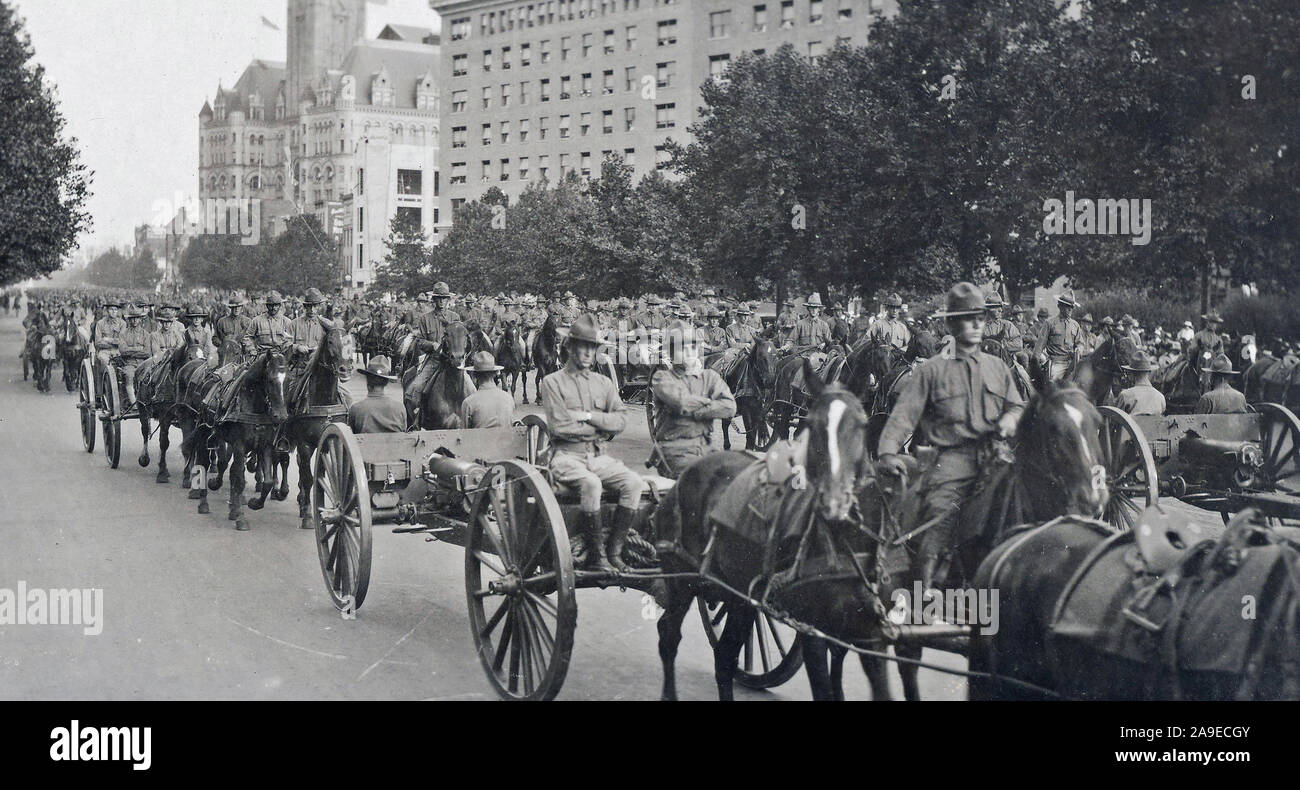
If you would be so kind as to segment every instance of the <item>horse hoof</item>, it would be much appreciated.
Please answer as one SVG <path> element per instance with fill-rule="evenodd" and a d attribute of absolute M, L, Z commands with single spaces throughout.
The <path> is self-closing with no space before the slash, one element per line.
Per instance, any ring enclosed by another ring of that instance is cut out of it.
<path fill-rule="evenodd" d="M 249 498 L 246 502 L 246 506 L 250 509 L 257 510 L 261 510 L 265 503 L 256 498 Z"/>
<path fill-rule="evenodd" d="M 212 491 L 217 491 L 221 489 L 222 482 L 219 478 L 215 478 L 208 481 L 208 488 Z"/>
<path fill-rule="evenodd" d="M 283 501 L 287 500 L 289 494 L 289 490 L 277 490 L 272 493 L 272 497 L 277 501 Z"/>
<path fill-rule="evenodd" d="M 165 472 L 160 471 L 156 478 L 156 483 L 161 484 L 166 484 L 170 482 L 170 476 Z"/>
<path fill-rule="evenodd" d="M 227 519 L 233 521 L 239 520 L 242 518 L 242 514 L 240 510 L 236 508 L 233 508 L 229 510 Z"/>
<path fill-rule="evenodd" d="M 235 530 L 240 531 L 247 531 L 251 528 L 247 521 L 241 518 L 241 519 L 236 520 Z"/>
<path fill-rule="evenodd" d="M 188 494 L 188 499 L 193 500 L 199 500 L 204 498 L 204 492 L 198 489 L 191 489 Z"/>
<path fill-rule="evenodd" d="M 147 454 L 143 454 L 138 457 L 138 462 L 141 467 L 147 467 L 150 462 L 150 456 Z"/>
<path fill-rule="evenodd" d="M 181 489 L 191 489 L 191 480 L 188 474 L 184 476 L 184 477 L 180 485 Z"/>
<path fill-rule="evenodd" d="M 201 501 L 198 507 L 198 514 L 210 514 L 211 510 L 207 501 Z"/>
<path fill-rule="evenodd" d="M 314 525 L 313 520 L 309 517 L 302 517 L 300 525 L 300 529 L 307 530 L 314 530 Z"/>

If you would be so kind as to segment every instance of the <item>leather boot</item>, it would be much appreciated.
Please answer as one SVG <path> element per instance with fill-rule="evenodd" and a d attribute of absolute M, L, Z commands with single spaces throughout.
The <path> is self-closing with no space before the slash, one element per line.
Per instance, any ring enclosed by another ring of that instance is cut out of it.
<path fill-rule="evenodd" d="M 583 514 L 584 527 L 588 545 L 587 564 L 587 569 L 604 572 L 612 572 L 616 570 L 610 563 L 606 554 L 606 543 L 609 534 L 608 528 L 604 526 L 601 511 L 597 510 L 593 513 Z"/>
<path fill-rule="evenodd" d="M 631 569 L 623 562 L 622 555 L 628 533 L 637 516 L 638 512 L 619 505 L 615 512 L 613 528 L 605 548 L 608 560 L 618 571 L 627 572 Z"/>

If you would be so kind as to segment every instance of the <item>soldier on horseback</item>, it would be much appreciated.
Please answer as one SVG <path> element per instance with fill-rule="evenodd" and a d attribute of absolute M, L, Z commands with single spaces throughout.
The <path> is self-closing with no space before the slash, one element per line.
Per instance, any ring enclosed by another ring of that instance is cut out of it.
<path fill-rule="evenodd" d="M 785 353 L 798 349 L 813 348 L 821 348 L 831 341 L 831 328 L 820 316 L 823 306 L 819 293 L 814 292 L 805 303 L 807 314 L 796 322 L 788 339 L 780 350 Z"/>
<path fill-rule="evenodd" d="M 1208 354 L 1211 359 L 1216 355 L 1225 352 L 1223 341 L 1219 334 L 1219 328 L 1224 321 L 1217 312 L 1212 311 L 1201 316 L 1203 329 L 1196 332 L 1188 346 L 1188 356 L 1195 368 L 1199 371 L 1201 367 L 1201 359 Z"/>
<path fill-rule="evenodd" d="M 231 296 L 227 302 L 228 314 L 218 319 L 213 328 L 213 337 L 215 343 L 220 349 L 228 338 L 233 338 L 241 342 L 247 332 L 251 319 L 242 313 L 243 301 L 238 294 Z M 219 361 L 223 364 L 232 361 L 223 358 Z"/>
<path fill-rule="evenodd" d="M 888 296 L 885 301 L 886 317 L 875 322 L 868 333 L 870 345 L 891 345 L 901 350 L 906 349 L 911 339 L 911 332 L 900 316 L 903 303 L 901 298 L 896 292 Z"/>
<path fill-rule="evenodd" d="M 694 330 L 688 323 L 677 321 L 667 329 L 667 348 L 670 365 L 660 367 L 651 377 L 651 388 L 660 410 L 653 426 L 654 449 L 651 460 L 664 476 L 675 479 L 686 466 L 708 452 L 714 420 L 729 420 L 736 415 L 736 403 L 730 389 L 720 375 L 702 364 Z"/>
<path fill-rule="evenodd" d="M 1208 370 L 1211 375 L 1211 389 L 1203 394 L 1196 405 L 1195 414 L 1230 414 L 1247 412 L 1247 402 L 1244 394 L 1233 387 L 1231 383 L 1232 377 L 1240 372 L 1232 369 L 1232 362 L 1226 354 L 1219 354 L 1213 358 Z"/>
<path fill-rule="evenodd" d="M 437 353 L 443 339 L 447 325 L 461 319 L 456 313 L 446 308 L 451 296 L 448 285 L 441 281 L 436 283 L 430 295 L 435 307 L 416 318 L 414 330 L 417 351 L 426 354 L 426 359 L 411 384 L 411 393 L 422 393 L 425 387 L 433 378 L 438 369 Z"/>
<path fill-rule="evenodd" d="M 706 306 L 704 315 L 707 325 L 700 328 L 698 336 L 701 346 L 699 351 L 702 356 L 723 351 L 728 347 L 727 332 L 720 326 L 722 315 L 716 308 Z"/>
<path fill-rule="evenodd" d="M 1034 346 L 1034 353 L 1040 364 L 1046 367 L 1048 381 L 1057 382 L 1063 377 L 1072 361 L 1078 357 L 1081 347 L 1083 331 L 1078 322 L 1071 317 L 1072 310 L 1077 306 L 1072 293 L 1064 290 L 1058 297 L 1059 315 L 1054 319 L 1048 320 L 1041 329 Z"/>
<path fill-rule="evenodd" d="M 151 338 L 152 346 L 154 352 L 170 350 L 177 348 L 185 344 L 185 334 L 183 329 L 175 322 L 180 309 L 178 305 L 167 303 L 161 307 L 158 318 L 159 322 L 159 329 L 153 333 Z"/>
<path fill-rule="evenodd" d="M 919 519 L 928 527 L 922 538 L 919 558 L 924 588 L 931 588 L 939 562 L 949 551 L 961 508 L 971 493 L 980 470 L 978 457 L 982 442 L 990 436 L 1012 436 L 1025 405 L 1009 369 L 1002 360 L 981 352 L 986 307 L 983 293 L 972 283 L 960 282 L 947 292 L 946 309 L 934 317 L 944 319 L 954 341 L 939 356 L 931 357 L 912 374 L 892 411 L 880 437 L 878 466 L 882 473 L 901 477 L 908 467 L 900 454 L 905 441 L 915 432 L 918 442 L 936 447 L 939 454 L 922 487 L 924 500 Z"/>
<path fill-rule="evenodd" d="M 995 292 L 986 296 L 987 320 L 983 336 L 985 340 L 993 340 L 999 342 L 1008 356 L 1012 359 L 1023 350 L 1023 338 L 1018 328 L 1010 321 L 1000 316 L 1004 305 L 999 294 Z"/>
<path fill-rule="evenodd" d="M 303 299 L 303 314 L 292 320 L 291 329 L 294 354 L 300 359 L 309 355 L 319 346 L 327 327 L 332 326 L 332 322 L 317 315 L 316 312 L 325 300 L 323 295 L 317 288 L 308 288 Z"/>
<path fill-rule="evenodd" d="M 625 429 L 625 408 L 613 381 L 593 369 L 599 347 L 604 343 L 593 316 L 584 313 L 574 324 L 566 341 L 569 354 L 564 367 L 544 378 L 541 384 L 543 402 L 554 450 L 549 468 L 555 481 L 578 488 L 580 499 L 580 520 L 578 528 L 587 539 L 589 566 L 601 571 L 627 570 L 621 556 L 627 534 L 637 517 L 645 481 L 604 450 L 603 444 Z M 600 502 L 604 488 L 617 492 L 619 500 L 612 532 L 602 521 Z"/>
<path fill-rule="evenodd" d="M 275 350 L 283 353 L 288 351 L 293 342 L 293 332 L 290 320 L 279 313 L 283 304 L 283 297 L 276 291 L 272 290 L 265 298 L 266 313 L 256 316 L 249 324 L 243 336 L 243 342 L 246 352 L 251 355 L 269 350 Z"/>

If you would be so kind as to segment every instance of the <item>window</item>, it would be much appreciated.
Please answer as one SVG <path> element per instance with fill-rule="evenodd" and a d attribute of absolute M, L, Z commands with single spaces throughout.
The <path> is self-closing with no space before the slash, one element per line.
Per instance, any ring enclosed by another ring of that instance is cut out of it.
<path fill-rule="evenodd" d="M 548 176 L 549 155 L 544 154 L 538 156 L 538 171 L 541 179 L 546 180 Z"/>
<path fill-rule="evenodd" d="M 468 72 L 468 54 L 460 54 L 453 56 L 453 68 L 452 77 L 466 76 Z"/>
<path fill-rule="evenodd" d="M 529 67 L 531 60 L 531 45 L 528 43 L 524 43 L 520 45 L 520 67 Z"/>
<path fill-rule="evenodd" d="M 624 149 L 624 162 L 630 167 L 635 168 L 636 159 L 635 148 Z"/>
<path fill-rule="evenodd" d="M 561 61 L 563 62 L 568 60 L 570 49 L 570 37 L 568 36 L 561 37 L 560 53 Z"/>
<path fill-rule="evenodd" d="M 602 130 L 603 134 L 611 134 L 613 131 L 613 110 L 604 110 L 602 113 Z"/>
<path fill-rule="evenodd" d="M 580 170 L 583 177 L 589 178 L 591 175 L 591 156 L 590 152 L 582 152 L 580 156 Z"/>
<path fill-rule="evenodd" d="M 847 0 L 841 0 L 841 6 L 838 10 L 838 16 L 840 20 L 848 20 L 852 18 L 853 11 Z"/>
<path fill-rule="evenodd" d="M 729 53 L 720 55 L 710 56 L 709 62 L 710 78 L 716 81 L 723 81 L 725 72 L 729 65 Z"/>
<path fill-rule="evenodd" d="M 540 59 L 540 63 L 545 64 L 550 62 L 550 57 L 549 40 L 541 40 L 539 44 Z"/>
<path fill-rule="evenodd" d="M 501 54 L 501 66 L 502 70 L 507 70 L 511 68 L 510 55 L 511 47 L 507 46 L 503 46 Z"/>
<path fill-rule="evenodd" d="M 472 23 L 472 18 L 467 17 L 451 20 L 450 28 L 452 41 L 458 41 L 468 38 L 470 34 Z"/>
<path fill-rule="evenodd" d="M 636 68 L 633 66 L 627 66 L 625 69 L 626 90 L 631 91 L 635 89 L 637 81 L 636 76 Z"/>
<path fill-rule="evenodd" d="M 561 115 L 559 125 L 559 137 L 566 140 L 569 136 L 571 116 L 567 115 Z"/>
<path fill-rule="evenodd" d="M 566 100 L 571 98 L 571 79 L 568 75 L 561 76 L 560 91 L 560 100 Z"/>
<path fill-rule="evenodd" d="M 481 134 L 480 141 L 482 145 L 487 146 L 492 145 L 491 134 L 491 123 L 483 123 L 481 129 Z"/>
<path fill-rule="evenodd" d="M 635 119 L 636 111 L 635 107 L 629 107 L 624 109 L 624 122 L 625 132 L 633 131 L 635 126 Z"/>
<path fill-rule="evenodd" d="M 403 224 L 408 224 L 413 227 L 418 228 L 422 231 L 422 209 L 418 207 L 403 206 L 396 209 L 396 214 L 399 221 Z"/>
<path fill-rule="evenodd" d="M 661 170 L 665 169 L 669 162 L 670 156 L 665 146 L 659 145 L 655 147 L 656 149 L 656 170 Z"/>
<path fill-rule="evenodd" d="M 810 15 L 809 20 L 810 24 L 821 24 L 823 20 L 823 0 L 810 0 Z"/>
<path fill-rule="evenodd" d="M 568 173 L 569 167 L 569 156 L 566 152 L 559 155 L 559 165 L 561 178 Z"/>
<path fill-rule="evenodd" d="M 528 104 L 529 98 L 529 81 L 520 81 L 520 104 L 523 105 Z"/>
<path fill-rule="evenodd" d="M 358 244 L 358 269 L 365 269 L 364 244 Z"/>
<path fill-rule="evenodd" d="M 548 117 L 539 117 L 539 125 L 538 136 L 539 140 L 545 140 L 548 129 Z"/>
<path fill-rule="evenodd" d="M 788 29 L 793 28 L 794 24 L 794 5 L 793 0 L 783 0 L 781 7 L 781 29 Z"/>
<path fill-rule="evenodd" d="M 626 50 L 632 50 L 636 48 L 637 40 L 637 25 L 630 25 L 626 27 Z"/>
<path fill-rule="evenodd" d="M 592 46 L 592 33 L 586 33 L 582 35 L 582 55 L 584 58 L 589 57 Z"/>
<path fill-rule="evenodd" d="M 357 173 L 358 174 L 357 191 L 357 195 L 364 195 L 364 168 L 358 168 Z M 460 128 L 464 131 L 464 127 Z"/>
<path fill-rule="evenodd" d="M 358 224 L 357 231 L 359 234 L 364 232 L 364 207 L 358 207 Z"/>
<path fill-rule="evenodd" d="M 486 109 L 490 108 L 491 98 L 491 90 L 490 86 L 483 86 L 481 96 L 482 104 L 482 108 Z"/>
<path fill-rule="evenodd" d="M 509 121 L 501 121 L 499 124 L 499 131 L 502 144 L 507 144 L 509 141 L 510 129 L 510 125 Z"/>
<path fill-rule="evenodd" d="M 612 95 L 614 92 L 614 74 L 613 70 L 605 70 L 602 74 L 602 95 Z"/>
<path fill-rule="evenodd" d="M 581 92 L 582 97 L 589 98 L 592 94 L 592 73 L 582 73 Z"/>
<path fill-rule="evenodd" d="M 671 20 L 661 21 L 658 24 L 658 46 L 667 46 L 676 44 L 676 19 Z"/>
<path fill-rule="evenodd" d="M 542 79 L 540 82 L 540 102 L 550 102 L 550 79 Z"/>
<path fill-rule="evenodd" d="M 612 55 L 615 51 L 615 31 L 611 29 L 604 31 L 603 38 L 604 42 L 603 47 L 603 53 L 606 55 Z"/>
<path fill-rule="evenodd" d="M 501 105 L 503 108 L 509 106 L 510 100 L 510 83 L 500 84 L 501 92 Z"/>
<path fill-rule="evenodd" d="M 582 112 L 580 118 L 580 132 L 581 136 L 587 136 L 589 132 L 591 124 L 591 112 Z"/>
<path fill-rule="evenodd" d="M 460 113 L 465 112 L 466 108 L 468 91 L 465 90 L 453 91 L 452 98 L 452 109 L 453 113 Z"/>
<path fill-rule="evenodd" d="M 418 196 L 422 195 L 422 170 L 399 169 L 397 172 L 397 190 L 399 195 L 409 195 Z"/>
<path fill-rule="evenodd" d="M 825 49 L 821 41 L 812 41 L 808 43 L 808 56 L 811 62 L 816 63 L 819 61 L 824 54 Z"/>
<path fill-rule="evenodd" d="M 521 119 L 519 123 L 519 142 L 522 143 L 527 142 L 528 137 L 530 130 L 530 119 Z"/>
<path fill-rule="evenodd" d="M 492 50 L 483 50 L 483 72 L 490 72 L 492 67 Z"/>
<path fill-rule="evenodd" d="M 480 178 L 481 182 L 489 182 L 491 179 L 491 160 L 481 160 L 481 174 Z"/>
<path fill-rule="evenodd" d="M 656 64 L 656 85 L 660 88 L 666 88 L 671 87 L 671 81 L 674 75 L 675 69 L 675 61 L 670 61 Z"/>
<path fill-rule="evenodd" d="M 709 14 L 710 36 L 711 39 L 723 38 L 727 37 L 730 20 L 730 10 L 714 12 Z"/>
<path fill-rule="evenodd" d="M 452 128 L 452 149 L 465 148 L 467 144 L 467 128 L 463 126 Z"/>
<path fill-rule="evenodd" d="M 526 182 L 529 178 L 529 157 L 524 156 L 519 158 L 519 179 Z"/>
<path fill-rule="evenodd" d="M 656 105 L 656 129 L 669 129 L 675 127 L 675 103 L 664 104 Z"/>
<path fill-rule="evenodd" d="M 509 180 L 509 175 L 510 161 L 507 157 L 500 160 L 500 171 L 499 180 L 504 182 Z"/>

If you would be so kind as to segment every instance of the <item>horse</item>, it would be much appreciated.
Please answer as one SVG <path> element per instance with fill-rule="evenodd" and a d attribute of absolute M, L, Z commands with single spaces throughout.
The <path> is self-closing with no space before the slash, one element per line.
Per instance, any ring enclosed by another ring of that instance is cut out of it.
<path fill-rule="evenodd" d="M 1107 405 L 1118 393 L 1117 382 L 1121 380 L 1121 367 L 1135 361 L 1138 349 L 1130 337 L 1108 336 L 1094 351 L 1073 361 L 1063 377 L 1065 382 L 1083 390 L 1094 405 Z M 1040 390 L 1044 388 L 1042 382 L 1035 382 Z"/>
<path fill-rule="evenodd" d="M 76 392 L 79 387 L 82 363 L 89 346 L 89 333 L 77 324 L 71 315 L 64 315 L 62 329 L 59 339 L 59 355 L 62 364 L 65 387 L 68 392 Z"/>
<path fill-rule="evenodd" d="M 414 366 L 407 369 L 401 378 L 409 426 L 421 429 L 444 429 L 460 427 L 459 410 L 462 401 L 476 390 L 467 373 L 461 370 L 469 353 L 469 336 L 464 323 L 452 322 L 446 326 L 443 341 L 437 350 L 423 364 L 436 366 L 435 371 L 422 392 L 413 391 L 412 384 L 418 372 Z"/>
<path fill-rule="evenodd" d="M 1247 369 L 1243 377 L 1243 391 L 1249 403 L 1270 402 L 1282 404 L 1293 410 L 1300 408 L 1300 364 L 1296 364 L 1295 358 L 1289 355 L 1280 359 L 1273 357 L 1264 357 Z"/>
<path fill-rule="evenodd" d="M 472 355 L 481 351 L 493 352 L 495 346 L 489 335 L 484 329 L 479 322 L 475 320 L 471 320 L 465 324 L 468 337 L 468 354 Z"/>
<path fill-rule="evenodd" d="M 347 417 L 348 400 L 342 384 L 350 380 L 354 368 L 352 336 L 346 333 L 341 322 L 336 321 L 325 333 L 318 347 L 289 374 L 288 386 L 289 419 L 284 423 L 282 434 L 295 452 L 297 458 L 299 515 L 302 529 L 313 529 L 310 508 L 310 491 L 313 478 L 311 468 L 312 455 L 328 422 L 336 418 Z M 281 479 L 287 487 L 287 460 L 281 471 Z"/>
<path fill-rule="evenodd" d="M 839 384 L 824 384 L 804 359 L 812 402 L 799 443 L 791 448 L 798 471 L 780 485 L 761 482 L 760 472 L 767 467 L 743 452 L 722 452 L 705 456 L 688 466 L 654 512 L 655 531 L 666 544 L 661 556 L 665 572 L 688 574 L 665 580 L 664 611 L 657 624 L 663 673 L 662 700 L 676 700 L 675 662 L 683 621 L 699 595 L 722 601 L 727 623 L 715 648 L 715 678 L 720 700 L 731 700 L 739 653 L 757 612 L 750 603 L 703 579 L 704 575 L 751 596 L 775 599 L 788 613 L 815 626 L 845 633 L 869 622 L 861 612 L 873 610 L 873 593 L 850 568 L 856 565 L 856 554 L 871 551 L 864 534 L 856 525 L 856 492 L 860 479 L 869 469 L 863 438 L 866 416 L 859 400 Z M 825 663 L 805 662 L 815 699 L 831 697 Z M 715 507 L 732 514 L 765 504 L 767 512 L 721 526 Z M 768 535 L 770 519 L 773 540 L 754 540 L 754 535 Z"/>
<path fill-rule="evenodd" d="M 932 579 L 933 588 L 966 589 L 980 562 L 1014 525 L 1042 522 L 1068 513 L 1099 517 L 1109 495 L 1099 436 L 1102 418 L 1083 391 L 1076 388 L 1049 384 L 1044 392 L 1031 397 L 1020 420 L 1013 446 L 1014 460 L 1008 461 L 1002 453 L 992 453 L 958 518 L 952 561 Z M 885 562 L 891 577 L 891 600 L 902 590 L 910 594 L 922 575 L 911 559 L 919 549 L 921 536 L 915 532 L 923 496 L 924 474 L 911 481 L 876 477 L 858 494 L 867 529 L 894 546 Z M 872 688 L 873 699 L 889 699 L 888 685 L 881 682 L 884 659 L 862 656 L 862 663 Z M 919 700 L 918 667 L 900 663 L 899 668 L 906 700 Z M 845 649 L 831 648 L 831 673 L 837 699 L 843 699 L 839 681 Z M 894 648 L 898 655 L 919 660 L 923 645 L 898 643 Z M 805 641 L 805 659 L 826 646 L 817 639 Z"/>
<path fill-rule="evenodd" d="M 24 347 L 25 373 L 27 364 L 30 363 L 32 370 L 32 377 L 39 392 L 50 393 L 50 379 L 56 353 L 56 336 L 53 334 L 54 330 L 42 312 L 38 316 L 27 330 Z"/>
<path fill-rule="evenodd" d="M 795 350 L 789 355 L 777 360 L 773 377 L 773 384 L 770 398 L 765 398 L 765 409 L 772 413 L 772 431 L 768 439 L 769 444 L 777 438 L 788 438 L 800 421 L 808 403 L 807 382 L 803 361 L 807 359 L 812 361 L 815 376 L 825 383 L 838 381 L 846 367 L 846 358 L 835 349 L 828 352 L 815 345 Z"/>
<path fill-rule="evenodd" d="M 494 352 L 496 364 L 502 366 L 501 380 L 513 396 L 517 393 L 519 382 L 523 382 L 523 402 L 528 403 L 525 368 L 526 347 L 516 323 L 508 322 L 503 325 L 503 332 L 496 344 Z"/>
<path fill-rule="evenodd" d="M 187 388 L 187 403 L 198 415 L 196 427 L 189 443 L 189 452 L 195 460 L 211 458 L 210 465 L 216 467 L 215 475 L 209 474 L 206 488 L 200 487 L 199 513 L 208 513 L 207 490 L 219 490 L 226 465 L 230 468 L 229 520 L 236 521 L 236 529 L 242 531 L 250 528 L 243 514 L 244 461 L 251 453 L 256 463 L 260 498 L 248 500 L 250 509 L 260 509 L 274 486 L 275 438 L 280 426 L 288 416 L 286 394 L 287 366 L 284 355 L 274 349 L 260 353 L 252 362 L 196 371 Z"/>
<path fill-rule="evenodd" d="M 542 404 L 540 384 L 547 375 L 558 370 L 561 364 L 561 341 L 554 314 L 549 314 L 533 341 L 531 347 L 531 361 L 536 370 L 535 377 L 536 404 Z"/>
<path fill-rule="evenodd" d="M 764 429 L 761 414 L 765 393 L 772 388 L 776 357 L 775 347 L 770 340 L 760 337 L 750 344 L 748 351 L 734 360 L 730 366 L 726 367 L 727 353 L 714 354 L 705 359 L 705 364 L 720 374 L 732 392 L 737 406 L 737 414 L 742 419 L 746 435 L 745 450 L 752 450 L 761 444 L 766 445 L 767 437 L 761 435 Z M 729 434 L 733 418 L 722 420 L 723 450 L 731 450 Z"/>
<path fill-rule="evenodd" d="M 1169 413 L 1185 413 L 1191 411 L 1208 385 L 1208 375 L 1201 370 L 1207 365 L 1198 364 L 1186 356 L 1181 356 L 1152 374 L 1151 384 L 1162 393 L 1167 399 Z"/>
<path fill-rule="evenodd" d="M 907 360 L 907 353 L 917 338 L 914 334 L 907 348 L 900 348 L 889 342 L 879 342 L 869 337 L 859 341 L 850 349 L 846 363 L 845 385 L 865 404 L 871 403 L 881 383 L 894 371 L 900 370 Z"/>
<path fill-rule="evenodd" d="M 1256 514 L 1248 509 L 1236 515 L 1219 537 L 1209 534 L 1173 555 L 1171 567 L 1152 566 L 1131 532 L 1114 532 L 1099 522 L 1065 519 L 1012 532 L 981 564 L 974 583 L 1000 591 L 999 629 L 993 634 L 975 633 L 970 652 L 970 669 L 994 676 L 971 678 L 969 699 L 1039 698 L 1046 695 L 1093 700 L 1255 700 L 1300 698 L 1295 659 L 1300 652 L 1300 625 L 1295 617 L 1300 594 L 1300 544 L 1280 530 L 1253 524 Z M 1166 530 L 1160 519 L 1178 517 L 1153 508 L 1143 515 L 1147 529 Z M 1250 617 L 1242 615 L 1244 600 L 1253 601 Z M 1002 682 L 1007 677 L 1038 688 Z"/>
<path fill-rule="evenodd" d="M 151 430 L 151 418 L 158 422 L 159 467 L 155 482 L 162 485 L 171 482 L 166 459 L 170 443 L 170 428 L 184 407 L 178 396 L 179 375 L 188 363 L 207 360 L 207 345 L 190 333 L 185 333 L 186 342 L 169 351 L 158 354 L 143 363 L 137 368 L 136 377 L 137 404 L 142 441 L 142 451 L 138 461 L 143 468 L 149 465 L 148 441 Z M 182 437 L 186 434 L 183 426 Z"/>

